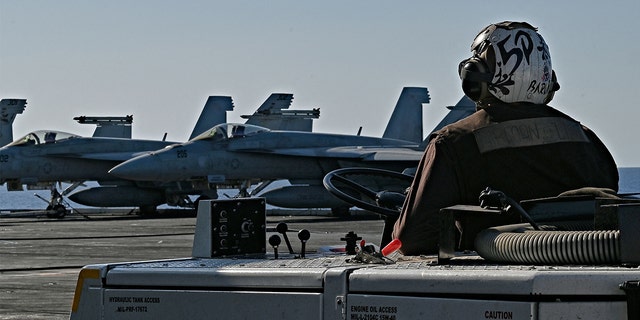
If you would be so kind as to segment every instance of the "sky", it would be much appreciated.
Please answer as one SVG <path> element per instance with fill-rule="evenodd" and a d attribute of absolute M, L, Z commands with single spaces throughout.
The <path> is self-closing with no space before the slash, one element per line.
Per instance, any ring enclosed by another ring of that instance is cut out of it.
<path fill-rule="evenodd" d="M 78 116 L 134 116 L 133 137 L 140 139 L 161 139 L 166 132 L 168 140 L 183 141 L 188 138 L 208 96 L 220 95 L 233 97 L 235 110 L 228 115 L 228 122 L 242 122 L 240 115 L 250 114 L 273 92 L 294 93 L 293 109 L 320 108 L 321 116 L 314 123 L 314 131 L 353 134 L 362 126 L 362 135 L 381 136 L 402 88 L 406 86 L 428 87 L 432 100 L 424 109 L 424 136 L 446 115 L 446 106 L 454 105 L 463 95 L 457 71 L 458 62 L 470 56 L 470 44 L 477 33 L 488 24 L 507 20 L 528 22 L 537 27 L 547 42 L 561 88 L 550 105 L 572 116 L 596 132 L 610 150 L 620 167 L 640 167 L 640 150 L 638 146 L 640 110 L 635 104 L 640 68 L 640 43 L 635 32 L 640 15 L 640 1 L 546 1 L 485 1 L 481 2 L 447 1 L 215 1 L 116 0 L 102 1 L 0 0 L 0 98 L 27 98 L 27 108 L 14 122 L 14 139 L 33 130 L 52 129 L 90 136 L 94 127 L 76 123 L 72 118 Z"/>

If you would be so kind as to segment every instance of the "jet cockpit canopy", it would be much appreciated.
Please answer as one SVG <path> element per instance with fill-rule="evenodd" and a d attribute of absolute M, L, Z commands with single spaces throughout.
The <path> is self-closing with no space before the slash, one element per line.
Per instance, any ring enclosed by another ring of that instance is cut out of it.
<path fill-rule="evenodd" d="M 231 123 L 225 123 L 217 125 L 197 136 L 189 141 L 204 140 L 209 140 L 216 141 L 235 138 L 248 136 L 264 132 L 271 131 L 267 128 L 249 124 Z"/>
<path fill-rule="evenodd" d="M 69 139 L 74 138 L 79 138 L 80 136 L 73 134 L 65 132 L 50 130 L 42 130 L 38 131 L 31 132 L 7 145 L 8 146 L 31 145 L 36 145 L 50 143 L 55 143 L 60 141 Z"/>

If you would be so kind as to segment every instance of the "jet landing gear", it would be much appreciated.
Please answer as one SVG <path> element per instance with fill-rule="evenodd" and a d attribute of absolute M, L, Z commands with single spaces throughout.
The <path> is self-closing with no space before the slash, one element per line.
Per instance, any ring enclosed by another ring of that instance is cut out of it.
<path fill-rule="evenodd" d="M 331 215 L 335 217 L 349 217 L 350 215 L 350 208 L 352 207 L 345 206 L 341 206 L 343 207 L 339 207 L 331 208 Z"/>
<path fill-rule="evenodd" d="M 63 206 L 65 205 L 58 204 L 54 206 L 47 206 L 46 210 L 47 210 L 46 216 L 50 218 L 55 218 L 62 219 L 68 212 L 68 210 Z"/>
<path fill-rule="evenodd" d="M 51 193 L 50 199 L 48 200 L 37 194 L 34 195 L 48 204 L 46 208 L 46 216 L 50 218 L 56 218 L 61 219 L 65 217 L 67 213 L 71 212 L 67 207 L 71 208 L 71 206 L 65 201 L 64 196 L 65 196 L 82 184 L 82 182 L 76 182 L 71 185 L 61 192 L 58 191 L 56 184 L 52 184 L 50 189 Z M 77 210 L 75 211 L 80 214 Z M 88 217 L 82 215 L 86 218 Z"/>
<path fill-rule="evenodd" d="M 64 199 L 61 193 L 57 189 L 54 185 L 51 189 L 51 197 L 48 201 L 37 194 L 34 195 L 39 198 L 48 203 L 46 210 L 46 216 L 50 218 L 55 218 L 62 219 L 69 212 L 63 204 Z"/>

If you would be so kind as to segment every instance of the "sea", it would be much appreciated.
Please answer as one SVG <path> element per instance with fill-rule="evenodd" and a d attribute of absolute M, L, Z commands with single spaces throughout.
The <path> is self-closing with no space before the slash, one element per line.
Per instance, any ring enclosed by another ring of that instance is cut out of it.
<path fill-rule="evenodd" d="M 8 192 L 5 188 L 0 186 L 0 210 L 6 211 L 11 210 L 38 210 L 46 208 L 47 204 L 42 198 L 49 200 L 50 196 L 50 190 L 39 190 L 17 191 Z M 618 169 L 619 171 L 619 194 L 632 193 L 640 193 L 640 167 L 622 167 Z M 67 200 L 67 206 L 78 209 L 87 207 Z M 220 197 L 224 198 L 227 194 L 235 192 L 232 190 L 220 190 Z M 162 206 L 159 208 L 168 208 L 168 206 Z M 90 182 L 88 187 L 92 186 Z"/>

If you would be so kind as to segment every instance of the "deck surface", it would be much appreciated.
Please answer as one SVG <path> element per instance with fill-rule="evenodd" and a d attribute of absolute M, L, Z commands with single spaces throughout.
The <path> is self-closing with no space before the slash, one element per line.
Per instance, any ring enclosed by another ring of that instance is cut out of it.
<path fill-rule="evenodd" d="M 196 220 L 193 211 L 179 210 L 161 211 L 157 217 L 147 218 L 121 211 L 113 211 L 97 213 L 89 210 L 83 210 L 84 216 L 71 214 L 62 219 L 52 219 L 40 212 L 0 213 L 0 319 L 68 319 L 78 273 L 84 265 L 90 264 L 190 257 Z M 288 235 L 294 250 L 299 250 L 300 243 L 296 235 L 299 230 L 305 228 L 311 232 L 311 237 L 307 244 L 307 252 L 316 252 L 320 247 L 341 244 L 340 239 L 349 231 L 354 231 L 368 242 L 379 244 L 383 221 L 371 214 L 358 214 L 349 218 L 338 218 L 319 214 L 307 215 L 295 211 L 295 215 L 279 216 L 267 215 L 267 235 L 276 234 L 275 227 L 279 222 L 287 222 L 289 230 Z M 279 248 L 280 252 L 287 249 L 284 243 Z"/>

